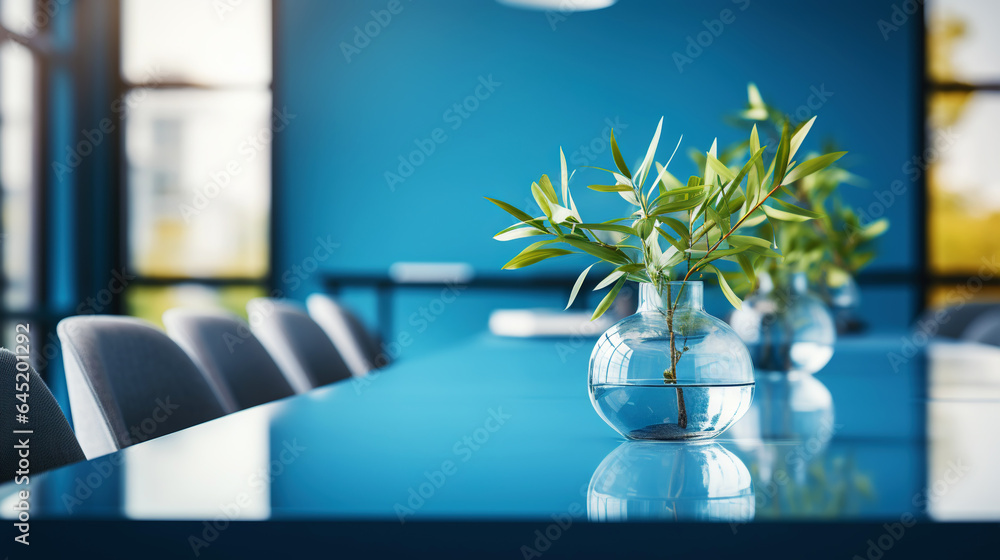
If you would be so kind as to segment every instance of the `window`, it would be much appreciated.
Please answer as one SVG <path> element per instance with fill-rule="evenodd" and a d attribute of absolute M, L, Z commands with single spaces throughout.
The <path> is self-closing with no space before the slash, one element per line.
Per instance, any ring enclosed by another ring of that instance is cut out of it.
<path fill-rule="evenodd" d="M 3 272 L 0 282 L 0 300 L 5 316 L 0 344 L 10 346 L 16 322 L 33 319 L 40 304 L 41 292 L 40 222 L 41 130 L 41 63 L 45 55 L 36 42 L 41 31 L 35 28 L 34 18 L 35 6 L 33 0 L 0 0 L 0 256 Z"/>
<path fill-rule="evenodd" d="M 931 303 L 957 303 L 944 301 L 958 289 L 968 297 L 997 297 L 997 290 L 982 285 L 997 281 L 981 273 L 982 266 L 1000 253 L 1000 177 L 992 169 L 1000 143 L 1000 60 L 1000 38 L 994 28 L 1000 21 L 1000 10 L 993 0 L 936 0 L 927 4 L 927 155 L 928 267 L 933 286 L 930 295 Z"/>
<path fill-rule="evenodd" d="M 241 314 L 247 298 L 263 295 L 269 273 L 270 141 L 280 122 L 271 112 L 271 1 L 249 0 L 231 4 L 196 0 L 126 0 L 122 2 L 120 70 L 126 116 L 124 135 L 124 199 L 126 268 L 139 277 L 125 293 L 126 312 L 159 322 L 162 311 L 173 306 L 221 305 Z"/>

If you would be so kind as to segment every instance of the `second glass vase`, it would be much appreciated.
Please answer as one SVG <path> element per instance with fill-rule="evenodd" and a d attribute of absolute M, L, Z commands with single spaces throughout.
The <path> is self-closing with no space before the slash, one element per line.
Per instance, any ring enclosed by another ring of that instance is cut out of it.
<path fill-rule="evenodd" d="M 744 300 L 742 307 L 731 315 L 729 322 L 749 349 L 757 373 L 804 374 L 816 373 L 828 363 L 833 354 L 836 337 L 836 330 L 832 316 L 822 301 L 808 290 L 808 283 L 804 274 L 794 274 L 783 286 L 776 286 L 769 275 L 760 274 L 758 290 Z"/>

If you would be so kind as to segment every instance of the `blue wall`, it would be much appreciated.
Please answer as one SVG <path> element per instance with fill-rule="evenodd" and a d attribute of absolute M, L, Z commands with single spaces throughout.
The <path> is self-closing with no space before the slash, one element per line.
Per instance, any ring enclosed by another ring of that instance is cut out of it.
<path fill-rule="evenodd" d="M 492 234 L 511 223 L 506 215 L 482 199 L 485 195 L 527 205 L 530 183 L 542 173 L 558 174 L 558 149 L 562 145 L 573 163 L 610 166 L 610 150 L 589 157 L 578 147 L 606 145 L 599 138 L 612 121 L 627 159 L 641 157 L 659 117 L 665 115 L 662 153 L 683 133 L 683 149 L 707 149 L 715 135 L 724 143 L 737 139 L 737 132 L 721 123 L 721 115 L 744 104 L 746 82 L 755 81 L 771 102 L 791 111 L 812 101 L 818 118 L 811 145 L 831 136 L 850 151 L 851 168 L 871 184 L 850 194 L 853 205 L 867 206 L 895 180 L 904 180 L 910 194 L 917 192 L 901 169 L 914 152 L 914 37 L 922 31 L 918 22 L 909 22 L 885 39 L 876 22 L 891 15 L 891 0 L 856 0 L 833 3 L 749 0 L 684 2 L 622 1 L 607 10 L 562 15 L 513 9 L 492 0 L 442 0 L 434 2 L 399 1 L 400 11 L 378 24 L 372 13 L 387 9 L 389 0 L 358 2 L 284 0 L 278 3 L 276 103 L 297 116 L 277 140 L 278 274 L 310 255 L 318 238 L 330 236 L 341 245 L 294 296 L 316 289 L 321 272 L 382 272 L 395 261 L 465 261 L 481 273 L 495 273 L 520 245 L 491 241 Z M 893 224 L 873 270 L 913 271 L 916 264 L 915 195 L 898 196 L 886 211 Z M 600 177 L 583 169 L 572 183 L 583 216 L 602 219 L 625 208 L 624 202 L 583 188 Z M 453 327 L 479 330 L 489 306 L 561 304 L 562 294 L 519 302 L 515 296 L 467 306 Z M 399 174 L 400 156 L 407 157 L 426 138 L 435 151 L 390 187 L 386 172 Z M 524 274 L 579 271 L 591 261 L 578 256 L 550 261 Z M 873 314 L 908 320 L 905 296 Z M 482 86 L 465 116 L 451 109 L 492 78 L 492 91 Z M 710 27 L 717 31 L 706 48 L 684 52 L 700 33 L 706 44 Z M 694 172 L 685 156 L 672 169 L 682 177 Z M 402 316 L 426 297 L 400 302 Z M 673 54 L 695 55 L 679 70 Z M 729 9 L 729 24 L 712 23 Z M 813 92 L 830 92 L 822 102 Z"/>

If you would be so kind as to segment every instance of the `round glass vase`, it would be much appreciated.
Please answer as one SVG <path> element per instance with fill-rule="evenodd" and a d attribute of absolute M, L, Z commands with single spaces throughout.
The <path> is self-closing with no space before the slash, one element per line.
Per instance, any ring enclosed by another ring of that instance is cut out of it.
<path fill-rule="evenodd" d="M 833 318 L 824 302 L 808 290 L 808 281 L 803 273 L 793 275 L 785 286 L 776 287 L 770 276 L 760 273 L 758 289 L 745 299 L 741 308 L 732 313 L 729 322 L 749 349 L 757 374 L 813 374 L 822 369 L 829 361 L 833 355 L 836 332 Z"/>
<path fill-rule="evenodd" d="M 640 284 L 638 312 L 618 322 L 601 335 L 592 353 L 589 366 L 589 392 L 594 409 L 613 428 L 627 438 L 637 440 L 683 440 L 712 438 L 720 434 L 746 413 L 752 400 L 754 385 L 752 361 L 747 349 L 738 336 L 725 322 L 706 313 L 703 307 L 703 283 L 693 282 L 666 282 L 659 290 L 651 284 Z"/>

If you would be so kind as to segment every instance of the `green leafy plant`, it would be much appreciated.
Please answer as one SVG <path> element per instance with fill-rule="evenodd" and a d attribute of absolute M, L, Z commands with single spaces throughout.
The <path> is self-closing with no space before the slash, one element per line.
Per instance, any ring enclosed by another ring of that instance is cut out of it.
<path fill-rule="evenodd" d="M 885 217 L 863 225 L 855 211 L 842 200 L 841 187 L 845 185 L 862 186 L 864 181 L 840 166 L 830 165 L 788 182 L 775 197 L 798 206 L 817 215 L 815 220 L 800 221 L 763 222 L 757 232 L 759 236 L 773 239 L 785 257 L 784 261 L 761 260 L 757 270 L 768 272 L 777 287 L 787 288 L 792 274 L 804 271 L 812 282 L 833 288 L 844 285 L 876 256 L 874 240 L 888 230 L 889 222 Z M 766 135 L 776 136 L 785 126 L 800 130 L 808 130 L 815 121 L 815 117 L 803 123 L 794 123 L 791 117 L 764 101 L 757 87 L 752 82 L 748 86 L 748 103 L 744 109 L 729 119 L 739 125 L 758 127 Z M 738 151 L 743 147 L 743 143 L 732 146 L 728 151 Z M 833 144 L 827 144 L 826 151 L 834 152 Z M 809 157 L 819 157 L 818 153 Z"/>
<path fill-rule="evenodd" d="M 725 261 L 735 262 L 744 275 L 752 279 L 760 259 L 781 259 L 770 240 L 745 233 L 766 220 L 797 221 L 816 219 L 820 215 L 773 196 L 784 186 L 819 171 L 841 157 L 843 152 L 822 155 L 796 163 L 794 159 L 810 127 L 790 128 L 784 124 L 775 154 L 765 164 L 766 146 L 761 146 L 756 126 L 751 129 L 744 161 L 732 168 L 718 160 L 716 143 L 706 152 L 701 176 L 691 176 L 684 184 L 667 170 L 673 156 L 662 166 L 655 159 L 663 122 L 662 117 L 640 165 L 634 172 L 628 168 L 612 131 L 610 141 L 615 170 L 596 168 L 608 173 L 612 181 L 587 187 L 591 190 L 622 197 L 634 210 L 627 216 L 603 222 L 587 222 L 581 217 L 571 193 L 565 156 L 560 148 L 560 170 L 559 193 L 546 174 L 531 185 L 531 194 L 544 215 L 536 217 L 503 201 L 487 198 L 519 221 L 493 236 L 498 240 L 537 239 L 504 265 L 503 269 L 518 269 L 552 258 L 582 253 L 598 260 L 580 273 L 570 294 L 568 307 L 574 302 L 591 268 L 603 261 L 613 268 L 597 285 L 596 290 L 612 286 L 594 311 L 593 320 L 606 312 L 628 280 L 653 284 L 660 293 L 666 290 L 665 318 L 670 334 L 670 366 L 663 372 L 665 382 L 676 383 L 676 366 L 685 349 L 678 349 L 674 337 L 674 313 L 682 294 L 671 294 L 670 279 L 688 280 L 704 271 L 715 275 L 726 298 L 738 309 L 742 303 L 717 265 Z M 681 390 L 678 386 L 682 428 L 686 423 Z M 655 168 L 655 178 L 646 185 Z"/>

